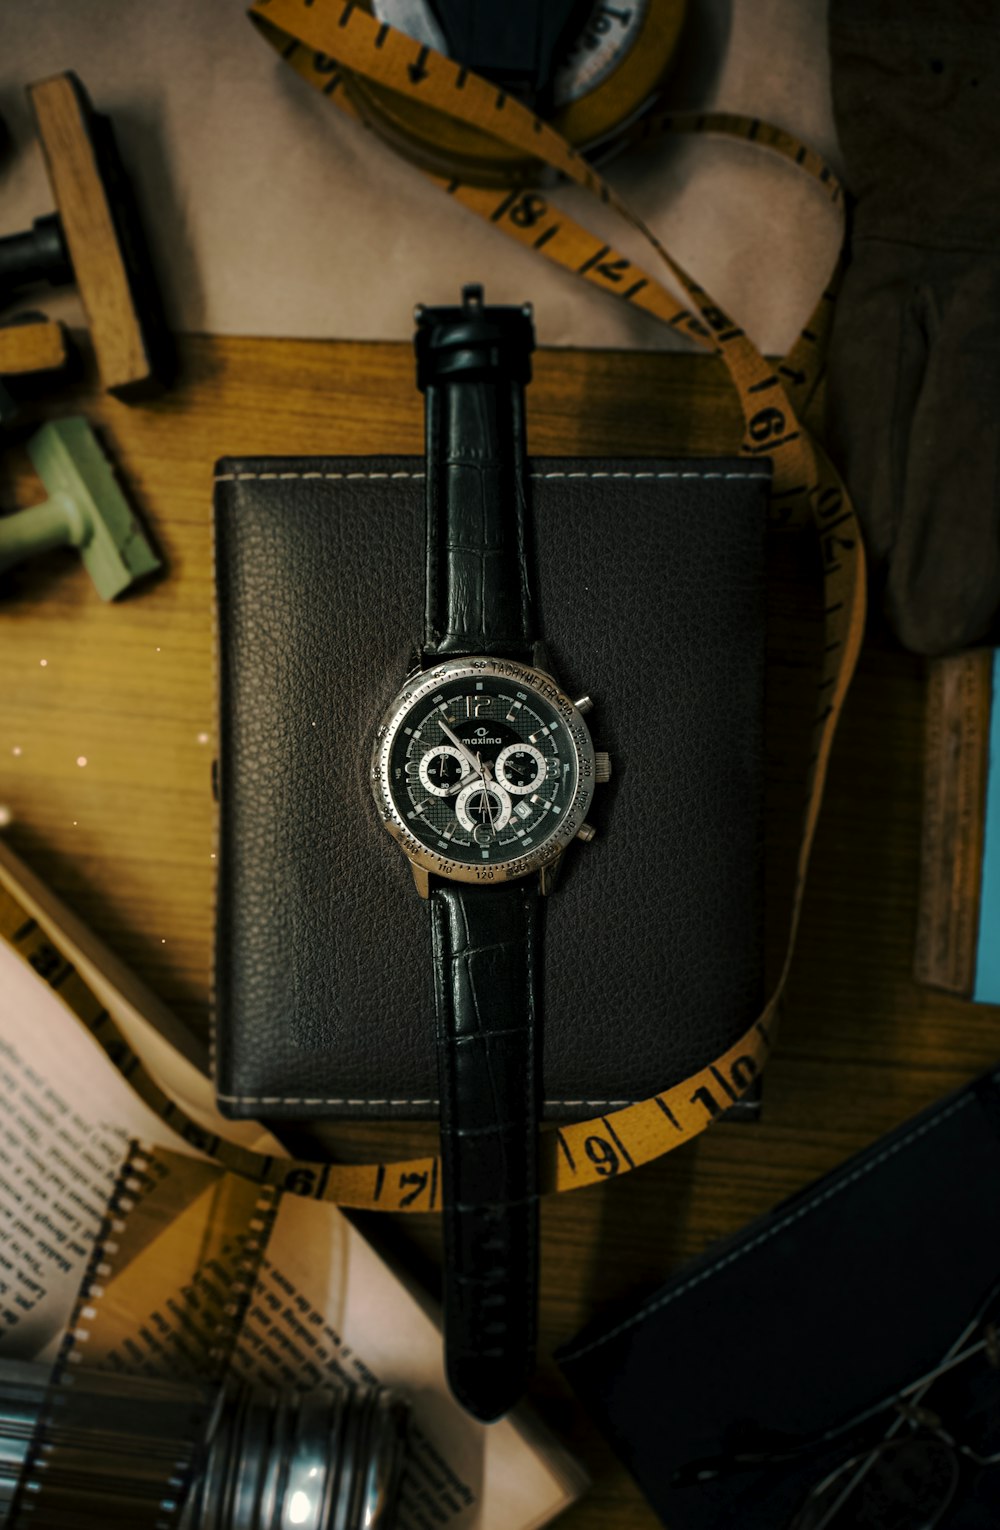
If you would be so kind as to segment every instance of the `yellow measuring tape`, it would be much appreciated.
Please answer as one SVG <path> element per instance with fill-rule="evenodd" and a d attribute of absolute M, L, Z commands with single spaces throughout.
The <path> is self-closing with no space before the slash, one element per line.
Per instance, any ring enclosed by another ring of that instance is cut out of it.
<path fill-rule="evenodd" d="M 820 539 L 823 568 L 823 651 L 805 790 L 806 800 L 785 954 L 775 991 L 746 1033 L 712 1063 L 655 1096 L 592 1120 L 545 1130 L 541 1144 L 541 1182 L 544 1193 L 573 1189 L 619 1175 L 693 1139 L 743 1095 L 759 1075 L 774 1041 L 778 1006 L 787 979 L 833 738 L 860 649 L 865 619 L 865 564 L 858 524 L 842 483 L 825 454 L 796 418 L 816 385 L 831 314 L 836 270 L 827 282 L 817 307 L 788 356 L 776 366 L 765 360 L 742 330 L 687 273 L 590 164 L 543 121 L 490 83 L 372 17 L 350 0 L 262 0 L 249 13 L 264 35 L 304 80 L 356 117 L 360 95 L 343 89 L 350 76 L 398 93 L 494 138 L 586 189 L 638 230 L 685 296 L 677 298 L 664 284 L 567 216 L 541 189 L 480 187 L 430 174 L 441 189 L 502 231 L 590 282 L 651 314 L 721 358 L 737 390 L 745 422 L 743 455 L 772 458 L 775 509 L 788 516 L 803 510 L 812 518 Z M 366 1209 L 425 1212 L 440 1206 L 439 1160 L 431 1157 L 362 1165 L 312 1164 L 259 1156 L 220 1137 L 210 1138 L 167 1097 L 128 1046 L 105 1009 L 9 895 L 0 891 L 0 932 L 44 975 L 55 962 L 59 991 L 150 1107 L 185 1138 L 233 1171 L 297 1194 Z M 755 120 L 721 114 L 678 117 L 645 118 L 641 132 L 717 132 L 765 146 L 804 170 L 836 205 L 842 189 L 822 158 L 781 130 Z"/>

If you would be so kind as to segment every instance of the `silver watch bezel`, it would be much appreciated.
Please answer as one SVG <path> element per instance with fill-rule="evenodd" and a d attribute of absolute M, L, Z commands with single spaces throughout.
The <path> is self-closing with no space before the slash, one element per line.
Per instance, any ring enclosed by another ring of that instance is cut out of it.
<path fill-rule="evenodd" d="M 383 824 L 402 849 L 409 861 L 431 874 L 452 880 L 482 885 L 497 884 L 531 875 L 558 859 L 584 823 L 592 802 L 596 780 L 595 751 L 587 724 L 567 693 L 544 671 L 510 659 L 474 656 L 440 662 L 407 678 L 384 714 L 377 730 L 370 771 L 371 789 Z M 413 707 L 448 681 L 487 677 L 507 680 L 534 691 L 559 713 L 576 753 L 577 774 L 574 798 L 546 840 L 526 854 L 494 865 L 459 862 L 445 857 L 416 839 L 395 807 L 390 789 L 389 763 L 398 733 Z"/>

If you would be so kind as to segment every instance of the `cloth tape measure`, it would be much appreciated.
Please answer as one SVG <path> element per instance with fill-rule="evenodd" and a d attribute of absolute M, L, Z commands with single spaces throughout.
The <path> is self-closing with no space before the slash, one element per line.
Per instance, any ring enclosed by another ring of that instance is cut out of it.
<path fill-rule="evenodd" d="M 580 1188 L 646 1163 L 696 1137 L 747 1091 L 762 1070 L 775 1038 L 779 1003 L 788 976 L 832 743 L 861 645 L 865 619 L 865 556 L 856 517 L 836 469 L 797 419 L 818 381 L 839 271 L 839 259 L 808 322 L 787 357 L 776 366 L 764 359 L 740 327 L 680 265 L 599 173 L 558 131 L 495 86 L 346 0 L 257 0 L 249 17 L 298 75 L 352 116 L 366 119 L 360 103 L 375 91 L 387 92 L 497 141 L 515 160 L 532 161 L 587 190 L 639 232 L 682 296 L 552 205 L 544 189 L 528 189 L 520 182 L 497 188 L 425 171 L 444 192 L 505 233 L 597 287 L 641 308 L 722 360 L 738 393 L 746 428 L 740 454 L 773 459 L 773 514 L 783 522 L 805 514 L 819 535 L 823 581 L 822 652 L 786 949 L 777 983 L 761 1014 L 738 1040 L 710 1064 L 655 1096 L 587 1121 L 544 1130 L 541 1139 L 541 1185 L 545 1194 Z M 186 1140 L 236 1173 L 299 1195 L 364 1209 L 423 1211 L 440 1209 L 439 1164 L 436 1156 L 356 1165 L 306 1163 L 261 1155 L 200 1128 L 161 1090 L 75 969 L 58 962 L 58 991 L 149 1107 Z M 782 130 L 758 120 L 727 114 L 675 115 L 646 115 L 637 129 L 641 134 L 711 132 L 762 145 L 805 171 L 835 206 L 842 203 L 842 188 L 823 158 Z M 0 933 L 53 983 L 51 943 L 8 893 L 0 891 Z"/>

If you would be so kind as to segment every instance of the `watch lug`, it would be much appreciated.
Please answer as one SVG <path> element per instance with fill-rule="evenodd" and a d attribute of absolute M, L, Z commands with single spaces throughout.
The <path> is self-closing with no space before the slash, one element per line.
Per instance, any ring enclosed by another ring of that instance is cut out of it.
<path fill-rule="evenodd" d="M 426 869 L 411 861 L 409 862 L 410 868 L 418 895 L 425 900 L 429 899 L 430 893 L 429 873 Z"/>
<path fill-rule="evenodd" d="M 557 883 L 563 860 L 563 851 L 556 858 L 540 869 L 539 876 L 539 891 L 542 896 L 546 896 L 552 893 Z"/>

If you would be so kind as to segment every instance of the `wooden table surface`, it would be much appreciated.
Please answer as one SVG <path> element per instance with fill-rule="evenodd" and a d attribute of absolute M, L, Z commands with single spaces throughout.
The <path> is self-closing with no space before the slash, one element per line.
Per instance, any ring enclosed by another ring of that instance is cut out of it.
<path fill-rule="evenodd" d="M 97 393 L 86 361 L 82 381 L 27 406 L 25 423 L 81 407 L 98 427 L 167 564 L 167 576 L 114 606 L 102 605 L 75 555 L 54 553 L 4 578 L 0 608 L 0 799 L 12 844 L 93 929 L 196 1029 L 207 1028 L 213 873 L 210 767 L 213 729 L 212 590 L 210 504 L 213 462 L 220 455 L 421 452 L 423 404 L 413 385 L 410 346 L 190 338 L 182 343 L 179 382 L 160 402 L 129 407 Z M 593 1477 L 592 1490 L 560 1521 L 569 1530 L 647 1530 L 658 1521 L 561 1380 L 551 1352 L 608 1302 L 648 1291 L 670 1271 L 996 1060 L 1000 1044 L 997 1012 L 919 989 L 911 979 L 919 842 L 923 665 L 877 640 L 867 644 L 838 740 L 777 1051 L 768 1066 L 762 1122 L 718 1127 L 685 1149 L 622 1179 L 544 1203 L 541 1359 L 531 1395 L 544 1419 L 579 1453 Z M 737 448 L 738 412 L 714 360 L 688 356 L 541 351 L 529 397 L 529 447 L 535 454 L 699 455 Z M 432 1127 L 339 1128 L 332 1145 L 345 1156 L 431 1145 Z M 438 1256 L 436 1218 L 377 1219 L 392 1245 L 432 1278 Z M 43 497 L 17 442 L 0 458 L 0 503 L 6 511 Z M 777 803 L 767 827 L 773 845 L 791 841 L 795 819 Z"/>

